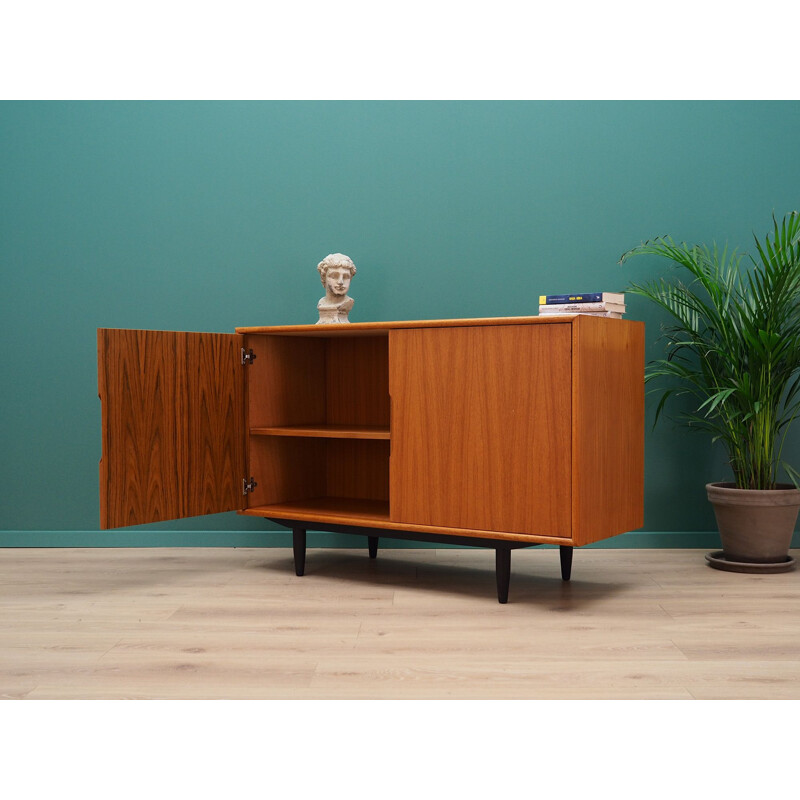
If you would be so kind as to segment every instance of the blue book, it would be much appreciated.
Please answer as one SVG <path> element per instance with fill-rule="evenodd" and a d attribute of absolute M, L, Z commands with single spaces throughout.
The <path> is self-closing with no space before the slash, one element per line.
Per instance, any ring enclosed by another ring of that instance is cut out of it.
<path fill-rule="evenodd" d="M 596 292 L 592 293 L 572 294 L 544 295 L 539 297 L 539 304 L 543 305 L 575 303 L 590 303 L 605 302 L 619 304 L 624 304 L 624 293 Z"/>

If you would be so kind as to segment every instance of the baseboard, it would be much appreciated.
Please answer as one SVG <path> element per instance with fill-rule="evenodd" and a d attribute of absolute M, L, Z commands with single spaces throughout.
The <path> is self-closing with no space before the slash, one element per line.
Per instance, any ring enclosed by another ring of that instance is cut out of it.
<path fill-rule="evenodd" d="M 264 531 L 157 531 L 127 531 L 119 529 L 114 531 L 80 530 L 38 531 L 12 530 L 0 531 L 0 548 L 95 548 L 118 547 L 291 547 L 291 532 L 270 530 Z M 721 547 L 717 531 L 634 531 L 587 546 L 593 548 L 696 548 L 713 549 Z M 361 548 L 365 546 L 364 538 L 359 536 L 308 531 L 308 547 Z M 381 541 L 381 547 L 398 549 L 440 547 L 439 545 L 387 539 Z M 795 532 L 792 547 L 800 547 L 800 532 Z"/>

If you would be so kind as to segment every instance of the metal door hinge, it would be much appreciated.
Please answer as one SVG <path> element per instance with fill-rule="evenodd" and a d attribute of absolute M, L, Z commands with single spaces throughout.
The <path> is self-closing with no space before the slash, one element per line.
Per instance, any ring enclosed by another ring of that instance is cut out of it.
<path fill-rule="evenodd" d="M 244 365 L 248 364 L 252 364 L 256 357 L 256 355 L 252 349 L 247 350 L 242 347 L 241 350 L 241 364 Z"/>
<path fill-rule="evenodd" d="M 249 481 L 245 478 L 243 478 L 243 495 L 247 495 L 248 493 L 253 492 L 255 488 L 258 484 L 251 475 Z"/>

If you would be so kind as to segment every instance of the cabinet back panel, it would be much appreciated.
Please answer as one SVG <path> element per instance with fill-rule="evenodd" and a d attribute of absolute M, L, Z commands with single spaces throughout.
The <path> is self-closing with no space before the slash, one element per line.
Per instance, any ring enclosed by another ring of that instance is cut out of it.
<path fill-rule="evenodd" d="M 248 368 L 249 425 L 253 427 L 290 425 L 321 424 L 326 421 L 325 406 L 326 384 L 326 353 L 325 340 L 320 338 L 265 335 L 247 335 L 245 347 L 253 349 L 256 358 Z"/>
<path fill-rule="evenodd" d="M 239 352 L 244 339 L 241 335 L 160 331 L 102 329 L 98 331 L 98 390 L 102 403 L 102 457 L 100 465 L 101 528 L 105 529 L 233 510 L 243 507 L 241 481 L 245 471 L 244 381 Z"/>
<path fill-rule="evenodd" d="M 389 426 L 389 381 L 388 336 L 375 337 L 340 337 L 327 339 L 327 424 Z"/>
<path fill-rule="evenodd" d="M 326 471 L 325 440 L 316 439 L 250 436 L 250 474 L 256 479 L 257 487 L 248 496 L 248 507 L 286 502 L 325 495 Z"/>
<path fill-rule="evenodd" d="M 389 442 L 385 440 L 342 440 L 327 440 L 327 472 L 326 495 L 334 497 L 345 497 L 385 501 L 389 501 Z"/>
<path fill-rule="evenodd" d="M 389 442 L 384 440 L 339 440 L 292 437 L 276 437 L 250 436 L 250 473 L 258 484 L 254 492 L 248 495 L 248 507 L 326 497 L 344 497 L 370 500 L 389 501 Z"/>
<path fill-rule="evenodd" d="M 390 332 L 390 389 L 392 401 L 391 520 L 396 522 L 571 537 L 571 325 L 563 324 L 400 330 Z"/>
<path fill-rule="evenodd" d="M 245 346 L 254 350 L 257 358 L 248 369 L 249 392 L 249 425 L 254 427 L 324 424 L 389 426 L 388 362 L 388 336 L 345 337 L 249 335 Z"/>

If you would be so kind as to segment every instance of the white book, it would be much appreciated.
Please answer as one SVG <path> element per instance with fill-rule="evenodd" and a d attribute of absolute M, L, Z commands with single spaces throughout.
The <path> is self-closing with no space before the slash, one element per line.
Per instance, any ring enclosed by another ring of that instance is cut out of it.
<path fill-rule="evenodd" d="M 572 313 L 579 312 L 581 313 L 595 311 L 612 311 L 621 313 L 625 313 L 626 307 L 624 303 L 614 303 L 606 301 L 600 302 L 571 303 L 557 304 L 540 304 L 539 309 L 541 313 L 560 313 L 567 312 Z"/>
<path fill-rule="evenodd" d="M 622 312 L 610 311 L 590 311 L 586 312 L 582 311 L 563 311 L 549 312 L 540 312 L 539 316 L 570 316 L 578 314 L 586 316 L 594 316 L 621 319 L 623 316 Z"/>

